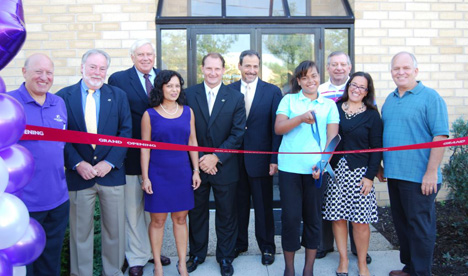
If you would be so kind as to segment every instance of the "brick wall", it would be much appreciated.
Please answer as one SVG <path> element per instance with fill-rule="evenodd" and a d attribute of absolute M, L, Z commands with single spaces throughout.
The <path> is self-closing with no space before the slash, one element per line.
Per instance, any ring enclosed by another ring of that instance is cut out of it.
<path fill-rule="evenodd" d="M 356 18 L 355 27 L 355 69 L 369 72 L 375 81 L 378 105 L 382 105 L 386 97 L 395 87 L 389 72 L 390 68 L 389 62 L 394 54 L 403 50 L 413 52 L 418 60 L 419 64 L 419 73 L 418 77 L 424 84 L 437 90 L 447 103 L 450 123 L 461 116 L 468 119 L 468 53 L 468 2 L 463 0 L 445 1 L 408 1 L 388 0 L 372 1 L 354 0 L 354 9 Z M 388 196 L 386 184 L 377 183 L 376 188 L 378 199 L 380 205 L 388 204 Z M 448 193 L 446 188 L 439 193 L 438 199 L 446 198 Z M 447 150 L 445 161 L 451 152 Z"/>
<path fill-rule="evenodd" d="M 427 85 L 436 89 L 443 96 L 447 103 L 451 122 L 462 115 L 467 119 L 468 92 L 468 4 L 465 0 L 442 1 L 430 0 L 426 1 L 386 0 L 375 1 L 367 0 L 350 0 L 356 17 L 355 32 L 355 69 L 369 72 L 374 77 L 378 97 L 377 101 L 380 107 L 389 92 L 395 88 L 389 72 L 389 61 L 396 52 L 403 50 L 414 52 L 419 62 L 420 68 L 419 78 Z M 104 49 L 113 57 L 109 73 L 131 67 L 128 49 L 135 39 L 148 38 L 155 42 L 155 28 L 154 19 L 158 0 L 23 0 L 28 34 L 27 40 L 22 50 L 17 56 L 0 74 L 5 81 L 8 91 L 17 88 L 23 81 L 21 70 L 25 57 L 35 52 L 42 52 L 51 56 L 55 63 L 55 80 L 52 92 L 74 83 L 80 79 L 80 57 L 86 50 L 94 47 Z M 388 204 L 388 196 L 385 184 L 377 183 L 376 188 L 380 205 Z M 448 192 L 442 191 L 438 198 L 444 198 Z"/>
<path fill-rule="evenodd" d="M 157 0 L 23 0 L 27 33 L 27 39 L 21 51 L 11 63 L 4 69 L 0 73 L 7 86 L 7 90 L 16 89 L 23 81 L 21 71 L 25 58 L 34 52 L 41 52 L 50 56 L 55 64 L 55 80 L 51 91 L 55 92 L 64 87 L 76 83 L 80 78 L 80 66 L 82 54 L 87 50 L 93 48 L 101 48 L 108 52 L 112 59 L 109 74 L 128 67 L 132 65 L 129 55 L 128 49 L 136 39 L 147 38 L 155 42 L 155 19 Z"/>

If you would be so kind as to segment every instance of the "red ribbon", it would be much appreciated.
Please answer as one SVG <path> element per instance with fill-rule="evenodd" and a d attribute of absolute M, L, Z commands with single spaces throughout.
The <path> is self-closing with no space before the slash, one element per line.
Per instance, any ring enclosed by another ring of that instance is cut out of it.
<path fill-rule="evenodd" d="M 192 146 L 150 141 L 97 134 L 92 134 L 78 131 L 66 130 L 37 126 L 27 125 L 21 140 L 31 140 L 54 141 L 58 141 L 70 143 L 89 144 L 134 148 L 145 148 L 161 150 L 191 151 L 208 152 L 233 153 L 266 154 L 330 154 L 333 152 L 278 152 L 256 151 L 212 148 L 206 147 L 196 147 Z M 460 137 L 462 138 L 448 139 L 440 141 L 393 147 L 345 151 L 338 151 L 332 153 L 334 154 L 365 153 L 378 152 L 408 150 L 444 147 L 468 145 L 468 137 Z"/>

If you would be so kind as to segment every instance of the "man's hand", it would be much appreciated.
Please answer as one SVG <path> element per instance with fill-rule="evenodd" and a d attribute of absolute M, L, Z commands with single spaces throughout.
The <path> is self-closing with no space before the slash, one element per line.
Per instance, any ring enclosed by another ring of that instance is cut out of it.
<path fill-rule="evenodd" d="M 387 182 L 387 180 L 384 176 L 384 169 L 380 164 L 378 171 L 377 175 L 376 175 L 380 182 Z"/>
<path fill-rule="evenodd" d="M 206 173 L 211 175 L 215 175 L 217 173 L 217 169 L 216 166 L 219 160 L 219 159 L 216 155 L 212 154 L 205 154 L 207 155 L 203 155 L 199 160 L 199 167 Z"/>
<path fill-rule="evenodd" d="M 278 172 L 278 165 L 273 163 L 270 163 L 269 168 L 269 175 L 272 176 Z"/>
<path fill-rule="evenodd" d="M 433 193 L 437 193 L 437 170 L 433 170 L 435 171 L 426 171 L 422 181 L 421 190 L 422 194 L 426 195 L 430 195 Z"/>
<path fill-rule="evenodd" d="M 110 164 L 103 160 L 104 161 L 101 161 L 93 167 L 97 174 L 95 175 L 99 177 L 103 177 L 105 176 L 110 172 L 112 168 Z"/>
<path fill-rule="evenodd" d="M 76 170 L 81 177 L 85 180 L 89 180 L 92 179 L 97 176 L 97 173 L 93 166 L 87 162 L 82 160 L 76 168 Z"/>

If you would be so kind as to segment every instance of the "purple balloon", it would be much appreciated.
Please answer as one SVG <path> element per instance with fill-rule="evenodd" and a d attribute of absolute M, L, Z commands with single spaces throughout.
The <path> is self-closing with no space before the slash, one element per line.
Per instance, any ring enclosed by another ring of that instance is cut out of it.
<path fill-rule="evenodd" d="M 46 237 L 45 232 L 41 225 L 35 219 L 31 218 L 25 234 L 17 243 L 12 246 L 2 250 L 0 252 L 3 252 L 8 258 L 13 266 L 21 266 L 26 265 L 31 263 L 38 258 L 41 254 L 45 247 L 46 241 Z"/>
<path fill-rule="evenodd" d="M 4 82 L 2 78 L 0 76 L 0 93 L 5 93 L 6 91 L 6 87 Z"/>
<path fill-rule="evenodd" d="M 1 0 L 0 3 L 0 70 L 2 70 L 15 56 L 21 48 L 26 38 L 26 29 L 24 19 L 22 0 Z"/>
<path fill-rule="evenodd" d="M 13 267 L 10 261 L 7 256 L 3 253 L 0 253 L 0 275 L 3 276 L 9 276 L 13 275 Z"/>
<path fill-rule="evenodd" d="M 23 106 L 14 98 L 4 93 L 0 93 L 0 150 L 4 148 L 8 147 L 16 143 L 22 136 L 24 132 L 26 124 L 26 119 Z"/>
<path fill-rule="evenodd" d="M 20 190 L 29 182 L 32 177 L 34 172 L 35 166 L 34 160 L 32 154 L 24 147 L 18 144 L 16 144 L 8 148 L 0 151 L 0 158 L 2 158 L 5 163 L 9 173 L 9 178 L 7 186 L 4 192 L 10 193 L 14 193 Z"/>

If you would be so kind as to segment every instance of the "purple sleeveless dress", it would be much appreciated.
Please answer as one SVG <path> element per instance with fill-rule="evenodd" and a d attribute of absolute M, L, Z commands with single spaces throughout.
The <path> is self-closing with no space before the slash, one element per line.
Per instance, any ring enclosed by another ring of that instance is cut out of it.
<path fill-rule="evenodd" d="M 152 184 L 153 194 L 150 195 L 145 193 L 145 211 L 153 213 L 163 213 L 183 211 L 192 209 L 194 206 L 194 194 L 192 186 L 192 172 L 188 152 L 184 151 L 156 150 L 151 150 L 149 165 L 149 178 Z M 182 116 L 172 119 L 163 118 L 154 108 L 147 109 L 150 117 L 151 125 L 151 140 L 157 142 L 162 142 L 187 145 L 189 141 L 191 112 L 189 106 L 183 106 Z"/>

